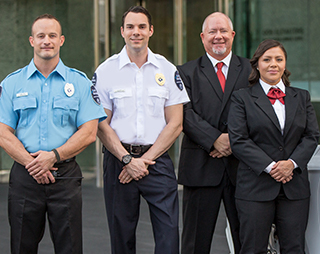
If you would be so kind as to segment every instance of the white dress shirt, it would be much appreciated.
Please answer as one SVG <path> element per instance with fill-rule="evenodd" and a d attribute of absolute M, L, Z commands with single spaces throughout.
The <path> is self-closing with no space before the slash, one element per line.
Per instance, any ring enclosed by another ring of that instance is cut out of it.
<path fill-rule="evenodd" d="M 273 105 L 272 105 L 277 116 L 281 129 L 282 135 L 283 133 L 283 132 L 285 124 L 285 105 L 283 104 L 277 99 Z M 272 86 L 266 83 L 260 79 L 259 81 L 266 95 L 267 95 L 270 89 L 273 88 L 279 88 L 284 94 L 285 92 L 285 86 L 282 80 L 276 85 Z"/>
<path fill-rule="evenodd" d="M 224 74 L 226 81 L 227 79 L 228 72 L 230 65 L 230 63 L 232 55 L 232 50 L 224 59 L 220 61 L 214 58 L 207 53 L 206 53 L 212 64 L 214 68 L 216 73 L 217 73 L 217 69 L 218 71 L 216 64 L 220 62 L 223 62 L 224 64 L 222 68 L 222 73 Z"/>

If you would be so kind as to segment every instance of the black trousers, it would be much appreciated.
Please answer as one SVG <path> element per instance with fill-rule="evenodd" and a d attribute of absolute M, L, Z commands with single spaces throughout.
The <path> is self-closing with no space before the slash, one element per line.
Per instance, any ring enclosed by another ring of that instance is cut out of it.
<path fill-rule="evenodd" d="M 50 232 L 56 254 L 82 254 L 82 211 L 81 172 L 80 168 L 76 162 L 72 162 L 64 163 L 57 165 L 60 175 L 64 177 L 79 177 L 75 179 L 57 179 L 55 183 L 45 185 L 39 184 L 30 176 L 25 167 L 15 162 L 11 170 L 10 176 L 9 187 L 8 207 L 9 221 L 11 229 L 11 254 L 36 254 L 38 251 L 38 245 L 43 236 L 45 228 L 46 215 L 49 223 Z"/>
<path fill-rule="evenodd" d="M 276 227 L 277 235 L 279 239 L 280 249 L 280 254 L 303 254 L 305 246 L 305 233 L 308 221 L 309 205 L 309 198 L 300 200 L 289 200 L 285 195 L 282 190 L 275 200 L 259 202 L 236 199 L 236 203 L 240 221 L 240 226 L 241 254 L 263 254 L 267 253 L 267 245 L 272 223 L 275 223 Z"/>
<path fill-rule="evenodd" d="M 226 213 L 229 221 L 234 247 L 235 253 L 238 254 L 240 250 L 239 227 L 239 222 L 236 209 L 234 196 L 235 188 L 232 184 L 226 172 L 221 182 L 218 186 L 208 187 L 192 187 L 184 186 L 183 193 L 183 227 L 181 245 L 181 254 L 209 254 L 210 252 L 211 244 L 220 207 L 221 201 L 223 200 Z"/>
<path fill-rule="evenodd" d="M 155 243 L 155 254 L 179 254 L 179 244 L 178 217 L 179 213 L 178 200 L 177 183 L 173 165 L 171 160 L 167 152 L 156 160 L 156 164 L 148 166 L 149 175 L 138 181 L 133 180 L 127 184 L 120 184 L 118 177 L 123 168 L 121 162 L 110 153 L 106 151 L 104 157 L 104 183 L 105 199 L 109 228 L 111 239 L 112 254 L 132 254 L 136 253 L 136 242 L 135 233 L 139 217 L 140 198 L 141 196 L 148 202 Z"/>

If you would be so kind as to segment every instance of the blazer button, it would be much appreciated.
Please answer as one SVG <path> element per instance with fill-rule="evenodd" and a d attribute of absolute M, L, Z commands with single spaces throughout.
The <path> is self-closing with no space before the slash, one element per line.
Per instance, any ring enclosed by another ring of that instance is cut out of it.
<path fill-rule="evenodd" d="M 226 121 L 223 122 L 224 125 L 228 125 L 228 122 Z"/>
<path fill-rule="evenodd" d="M 283 151 L 283 147 L 281 145 L 279 148 L 280 151 Z"/>

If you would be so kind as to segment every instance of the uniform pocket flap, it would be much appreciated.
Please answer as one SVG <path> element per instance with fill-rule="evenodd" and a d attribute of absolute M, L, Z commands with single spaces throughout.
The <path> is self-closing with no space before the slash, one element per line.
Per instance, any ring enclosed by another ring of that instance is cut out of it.
<path fill-rule="evenodd" d="M 37 108 L 37 101 L 35 97 L 21 97 L 13 99 L 13 107 L 15 111 L 18 110 L 23 110 L 31 108 Z"/>
<path fill-rule="evenodd" d="M 156 97 L 168 99 L 169 97 L 169 91 L 167 89 L 163 88 L 157 88 L 151 87 L 153 88 L 148 88 L 148 96 L 154 96 Z"/>
<path fill-rule="evenodd" d="M 77 110 L 78 112 L 79 106 L 78 100 L 69 98 L 55 98 L 53 104 L 53 108 L 59 108 L 73 110 Z"/>

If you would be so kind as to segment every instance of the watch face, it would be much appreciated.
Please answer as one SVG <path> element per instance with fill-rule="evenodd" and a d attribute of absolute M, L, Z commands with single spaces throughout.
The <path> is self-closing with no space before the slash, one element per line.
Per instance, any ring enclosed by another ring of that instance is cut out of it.
<path fill-rule="evenodd" d="M 129 163 L 130 163 L 132 156 L 128 154 L 128 155 L 123 156 L 122 161 L 125 165 Z"/>

